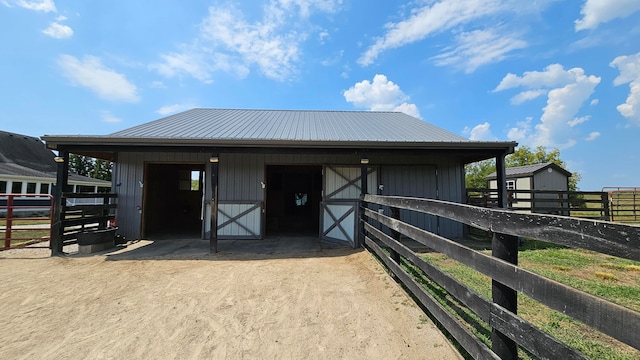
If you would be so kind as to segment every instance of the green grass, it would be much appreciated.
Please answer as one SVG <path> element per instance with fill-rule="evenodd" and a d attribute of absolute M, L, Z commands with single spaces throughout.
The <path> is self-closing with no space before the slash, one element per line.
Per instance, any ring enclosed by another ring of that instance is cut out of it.
<path fill-rule="evenodd" d="M 519 263 L 521 267 L 549 278 L 640 312 L 640 263 L 592 252 L 565 248 L 561 246 L 535 241 L 525 241 L 519 253 Z M 519 315 L 539 328 L 581 352 L 589 359 L 640 359 L 640 352 L 601 333 L 563 314 L 557 312 L 524 295 L 519 294 Z M 484 342 L 490 346 L 490 330 L 489 326 L 460 304 L 436 284 L 432 283 L 415 267 L 405 264 L 405 268 L 418 278 L 425 288 L 437 298 L 441 304 L 465 323 Z M 462 282 L 485 298 L 491 299 L 491 282 L 490 278 L 439 253 L 426 253 L 423 258 Z M 475 246 L 485 253 L 491 253 L 487 248 L 491 241 L 481 241 Z M 534 357 L 520 350 L 520 358 L 527 359 Z"/>
<path fill-rule="evenodd" d="M 45 237 L 49 237 L 50 233 L 49 229 L 24 230 L 13 228 L 15 226 L 31 226 L 50 223 L 49 219 L 26 220 L 22 219 L 12 219 L 11 243 L 11 247 L 16 247 L 31 243 L 35 241 L 38 241 Z M 0 248 L 4 247 L 5 244 L 6 230 L 1 228 L 0 233 Z M 5 227 L 7 222 L 3 217 L 0 221 L 0 226 Z"/>

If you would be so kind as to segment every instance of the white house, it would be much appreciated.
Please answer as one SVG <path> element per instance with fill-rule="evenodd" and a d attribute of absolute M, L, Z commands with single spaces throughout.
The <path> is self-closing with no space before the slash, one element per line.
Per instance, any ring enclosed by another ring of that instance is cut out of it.
<path fill-rule="evenodd" d="M 40 194 L 47 195 L 52 194 L 52 188 L 56 181 L 56 174 L 57 168 L 54 160 L 55 154 L 46 148 L 45 144 L 38 138 L 4 131 L 0 131 L 0 194 Z M 108 192 L 111 186 L 111 182 L 78 175 L 71 173 L 69 177 L 70 192 L 98 192 L 103 191 Z"/>

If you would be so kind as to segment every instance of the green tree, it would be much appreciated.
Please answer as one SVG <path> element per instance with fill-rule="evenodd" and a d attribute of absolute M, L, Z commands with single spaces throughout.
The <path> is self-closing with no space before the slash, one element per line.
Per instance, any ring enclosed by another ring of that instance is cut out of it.
<path fill-rule="evenodd" d="M 69 154 L 69 170 L 79 175 L 110 181 L 112 172 L 112 163 L 108 161 L 99 159 L 94 159 L 90 157 L 73 154 Z"/>
<path fill-rule="evenodd" d="M 473 163 L 465 165 L 465 169 L 466 177 L 465 175 L 466 188 L 481 188 L 479 189 L 487 188 L 487 181 L 486 177 L 490 174 L 495 171 L 495 160 L 491 159 L 480 161 Z"/>
<path fill-rule="evenodd" d="M 94 162 L 92 158 L 80 155 L 70 154 L 69 157 L 69 170 L 79 175 L 85 176 L 89 176 L 92 171 L 94 166 Z"/>
<path fill-rule="evenodd" d="M 108 161 L 100 159 L 95 159 L 94 166 L 92 172 L 90 176 L 93 178 L 109 181 L 111 181 L 112 175 L 112 163 Z"/>
<path fill-rule="evenodd" d="M 505 163 L 506 167 L 512 167 L 551 162 L 565 169 L 567 168 L 566 163 L 560 157 L 560 149 L 554 149 L 547 151 L 544 147 L 539 146 L 532 150 L 529 146 L 524 146 L 519 148 L 505 158 Z M 487 188 L 487 183 L 486 176 L 491 173 L 496 171 L 495 162 L 494 158 L 466 165 L 465 169 L 466 173 L 465 180 L 467 188 Z M 573 172 L 569 180 L 569 191 L 578 191 L 578 183 L 581 178 L 580 173 Z"/>

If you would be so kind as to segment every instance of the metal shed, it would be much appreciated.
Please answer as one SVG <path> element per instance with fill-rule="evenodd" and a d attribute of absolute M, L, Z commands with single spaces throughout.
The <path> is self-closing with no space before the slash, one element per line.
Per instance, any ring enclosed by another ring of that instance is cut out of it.
<path fill-rule="evenodd" d="M 261 239 L 268 237 L 306 234 L 357 246 L 358 203 L 366 182 L 366 193 L 425 197 L 458 202 L 464 202 L 464 164 L 493 157 L 502 164 L 505 156 L 514 150 L 516 142 L 472 141 L 405 114 L 395 112 L 210 109 L 198 108 L 169 116 L 108 135 L 98 136 L 43 135 L 49 148 L 59 151 L 62 157 L 75 153 L 114 161 L 113 187 L 118 196 L 117 223 L 122 234 L 129 238 L 151 238 L 163 236 L 199 236 L 205 239 Z M 425 215 L 412 218 L 402 212 L 408 222 L 453 238 L 463 236 L 463 227 L 457 223 Z M 361 174 L 367 174 L 364 183 Z"/>

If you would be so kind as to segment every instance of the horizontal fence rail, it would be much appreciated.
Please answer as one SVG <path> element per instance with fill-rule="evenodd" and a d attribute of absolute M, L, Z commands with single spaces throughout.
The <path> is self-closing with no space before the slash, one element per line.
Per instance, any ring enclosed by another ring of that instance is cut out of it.
<path fill-rule="evenodd" d="M 6 250 L 12 248 L 29 246 L 31 248 L 50 248 L 51 232 L 51 227 L 54 201 L 52 195 L 42 194 L 0 194 L 0 239 L 3 245 L 0 250 Z"/>
<path fill-rule="evenodd" d="M 111 222 L 115 220 L 115 215 L 117 194 L 105 193 L 64 193 L 62 197 L 60 236 L 63 245 L 67 245 L 76 244 L 78 233 L 107 228 Z"/>
<path fill-rule="evenodd" d="M 472 249 L 453 241 L 367 208 L 370 204 L 387 206 L 393 209 L 405 209 L 444 217 L 497 233 L 513 235 L 516 242 L 520 236 L 568 246 L 587 249 L 634 260 L 640 260 L 640 228 L 606 222 L 549 215 L 519 214 L 512 211 L 484 208 L 435 200 L 387 196 L 365 195 L 363 204 L 365 237 L 364 242 L 458 342 L 475 358 L 493 358 L 499 355 L 490 350 L 451 315 L 402 268 L 400 262 L 401 257 L 412 266 L 419 268 L 427 277 L 440 286 L 490 326 L 539 358 L 579 359 L 583 355 L 542 331 L 518 316 L 516 311 L 511 311 L 483 297 L 429 263 L 397 240 L 398 236 L 389 236 L 388 232 L 396 235 L 401 234 L 451 258 L 491 278 L 495 282 L 527 296 L 635 348 L 640 350 L 640 313 L 521 268 L 514 264 Z M 387 233 L 377 227 L 388 229 Z"/>
<path fill-rule="evenodd" d="M 529 190 L 507 190 L 507 203 L 509 209 L 521 212 L 525 212 L 560 215 L 602 220 L 611 220 L 611 204 L 608 192 L 584 191 Z M 481 207 L 498 208 L 498 189 L 467 188 L 467 204 Z"/>
<path fill-rule="evenodd" d="M 640 224 L 640 188 L 605 188 L 602 190 L 607 190 L 609 195 L 609 203 L 611 214 L 611 220 L 614 221 L 624 222 Z"/>

